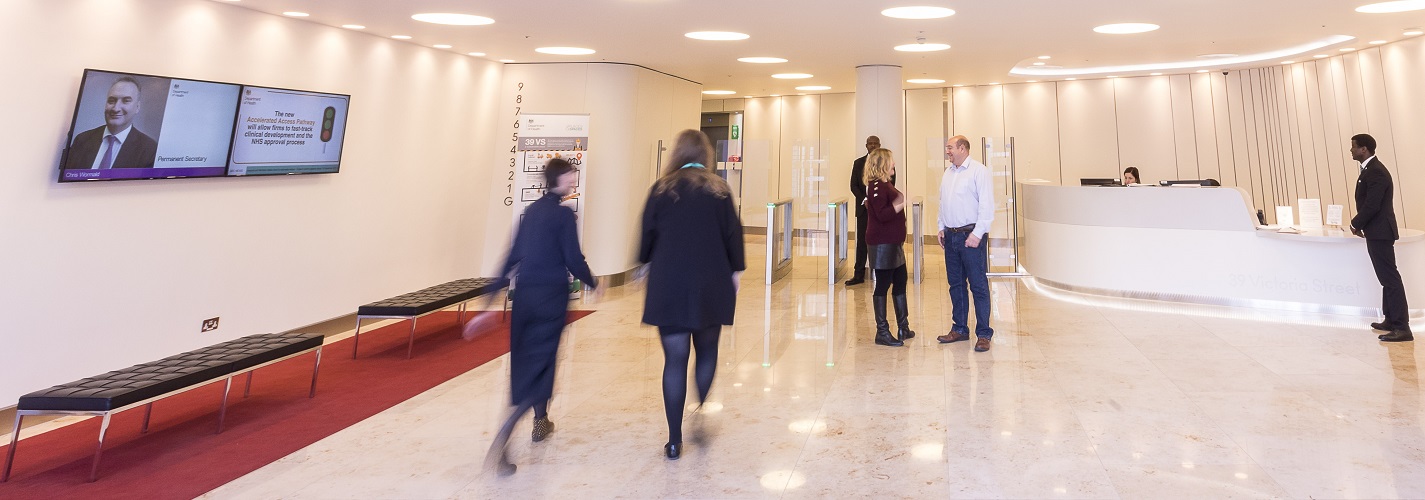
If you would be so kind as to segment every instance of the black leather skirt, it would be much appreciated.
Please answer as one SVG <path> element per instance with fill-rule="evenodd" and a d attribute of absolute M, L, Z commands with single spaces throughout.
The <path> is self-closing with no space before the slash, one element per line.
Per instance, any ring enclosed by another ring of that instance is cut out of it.
<path fill-rule="evenodd" d="M 872 269 L 881 270 L 895 269 L 906 264 L 903 248 L 903 244 L 878 244 L 876 245 L 868 245 L 867 249 L 868 251 L 869 262 Z"/>

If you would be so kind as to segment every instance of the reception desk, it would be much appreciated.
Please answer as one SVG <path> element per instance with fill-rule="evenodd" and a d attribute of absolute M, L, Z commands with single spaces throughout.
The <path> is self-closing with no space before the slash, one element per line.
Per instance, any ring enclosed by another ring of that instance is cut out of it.
<path fill-rule="evenodd" d="M 1023 184 L 1020 191 L 1024 217 L 1022 261 L 1026 270 L 1042 285 L 1082 293 L 1196 303 L 1379 317 L 1381 292 L 1362 239 L 1336 228 L 1289 234 L 1257 228 L 1253 207 L 1245 193 L 1235 188 L 1124 187 L 1087 187 Z M 1425 315 L 1425 232 L 1403 229 L 1395 250 L 1414 318 Z"/>

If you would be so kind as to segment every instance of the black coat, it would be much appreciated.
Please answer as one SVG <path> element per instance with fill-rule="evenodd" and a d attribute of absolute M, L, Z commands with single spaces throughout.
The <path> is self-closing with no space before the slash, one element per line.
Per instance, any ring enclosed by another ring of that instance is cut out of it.
<path fill-rule="evenodd" d="M 596 284 L 580 248 L 575 214 L 570 208 L 560 205 L 560 195 L 548 192 L 526 208 L 512 247 L 501 272 L 501 277 L 509 278 L 517 265 L 520 284 L 538 284 L 568 286 L 568 275 L 573 276 L 592 286 Z"/>
<path fill-rule="evenodd" d="M 650 264 L 643 322 L 651 325 L 691 330 L 733 324 L 736 300 L 732 272 L 746 269 L 742 225 L 731 196 L 719 196 L 675 179 L 673 187 L 660 195 L 650 194 L 643 212 L 639 261 Z M 677 176 L 702 175 L 700 172 L 682 171 L 670 175 Z"/>
<path fill-rule="evenodd" d="M 1366 239 L 1395 241 L 1399 239 L 1398 228 L 1393 205 L 1393 180 L 1388 170 L 1378 158 L 1372 158 L 1359 175 L 1355 191 L 1356 216 L 1351 220 L 1351 227 L 1363 230 Z"/>

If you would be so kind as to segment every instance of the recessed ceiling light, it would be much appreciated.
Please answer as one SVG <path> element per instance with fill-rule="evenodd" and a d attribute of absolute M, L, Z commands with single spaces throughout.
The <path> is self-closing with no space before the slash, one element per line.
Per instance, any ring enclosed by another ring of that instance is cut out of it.
<path fill-rule="evenodd" d="M 987 85 L 998 85 L 1001 83 L 997 82 L 992 82 Z"/>
<path fill-rule="evenodd" d="M 802 79 L 814 77 L 810 74 L 800 73 L 783 73 L 781 74 L 776 74 L 772 75 L 773 78 L 780 79 Z"/>
<path fill-rule="evenodd" d="M 1071 78 L 1066 78 L 1067 81 L 1075 81 L 1076 79 L 1077 78 L 1069 77 Z"/>
<path fill-rule="evenodd" d="M 1201 70 L 1197 70 L 1196 73 L 1205 73 L 1209 72 L 1209 70 L 1203 69 Z"/>
<path fill-rule="evenodd" d="M 481 52 L 468 52 L 467 55 L 472 56 L 478 57 L 482 57 L 486 55 L 485 53 Z"/>
<path fill-rule="evenodd" d="M 1341 52 L 1349 52 L 1354 51 L 1357 49 L 1346 47 L 1348 48 L 1342 48 L 1338 50 Z"/>
<path fill-rule="evenodd" d="M 391 38 L 401 40 L 408 40 L 412 38 L 411 36 L 405 35 L 392 35 Z"/>
<path fill-rule="evenodd" d="M 737 60 L 740 62 L 762 64 L 785 63 L 787 59 L 775 57 L 744 57 Z"/>
<path fill-rule="evenodd" d="M 1013 67 L 1010 71 L 1011 75 L 1023 77 L 1058 78 L 1069 76 L 1082 76 L 1112 74 L 1160 72 L 1168 73 L 1234 65 L 1257 64 L 1272 64 L 1281 60 L 1305 57 L 1326 47 L 1338 46 L 1355 38 L 1342 35 L 1333 35 L 1304 44 L 1272 51 L 1229 57 L 1187 60 L 1157 63 L 1105 66 L 1058 68 L 1051 66 L 1032 66 L 1026 65 Z"/>
<path fill-rule="evenodd" d="M 362 25 L 352 24 L 347 24 L 340 26 L 343 28 L 355 30 L 362 30 L 366 28 L 366 27 Z"/>
<path fill-rule="evenodd" d="M 1162 76 L 1163 73 L 1159 72 L 1153 72 L 1155 73 L 1151 73 L 1150 76 Z"/>
<path fill-rule="evenodd" d="M 906 80 L 907 83 L 918 84 L 938 84 L 946 82 L 940 79 L 920 78 L 915 79 L 910 79 Z"/>
<path fill-rule="evenodd" d="M 1425 0 L 1399 0 L 1397 1 L 1391 1 L 1375 3 L 1361 6 L 1355 9 L 1356 12 L 1365 13 L 1392 13 L 1412 11 L 1425 9 Z"/>
<path fill-rule="evenodd" d="M 772 94 L 767 97 L 780 97 L 780 94 Z"/>
<path fill-rule="evenodd" d="M 796 90 L 807 91 L 818 91 L 829 90 L 832 88 L 828 86 L 813 85 L 815 86 L 801 86 L 795 87 Z"/>
<path fill-rule="evenodd" d="M 448 49 L 452 48 L 452 46 L 447 44 L 436 44 L 432 47 L 439 49 Z"/>
<path fill-rule="evenodd" d="M 435 24 L 447 25 L 464 26 L 487 25 L 496 22 L 492 19 L 487 17 L 466 14 L 444 13 L 421 13 L 410 16 L 412 19 L 423 22 Z"/>
<path fill-rule="evenodd" d="M 1385 40 L 1374 40 L 1369 42 L 1369 44 L 1374 45 L 1379 45 L 1387 43 L 1387 41 Z"/>
<path fill-rule="evenodd" d="M 1038 80 L 1028 80 L 1027 83 L 1038 83 Z"/>
<path fill-rule="evenodd" d="M 1319 59 L 1329 57 L 1327 54 L 1317 54 L 1313 55 L 1313 58 Z"/>
<path fill-rule="evenodd" d="M 924 6 L 912 6 L 908 7 L 898 7 L 886 9 L 880 12 L 883 16 L 901 19 L 935 19 L 949 17 L 955 14 L 954 10 L 942 7 Z"/>
<path fill-rule="evenodd" d="M 514 63 L 515 61 L 516 60 L 506 59 L 500 59 L 499 62 L 504 63 Z"/>
<path fill-rule="evenodd" d="M 1405 36 L 1417 36 L 1425 33 L 1425 32 L 1418 28 L 1410 28 L 1402 34 Z"/>
<path fill-rule="evenodd" d="M 1292 64 L 1296 62 L 1291 60 L 1287 60 L 1285 61 L 1281 61 L 1280 65 L 1281 64 Z"/>
<path fill-rule="evenodd" d="M 575 47 L 542 47 L 534 49 L 536 52 L 554 55 L 585 55 L 594 54 L 596 51 L 592 49 Z"/>
<path fill-rule="evenodd" d="M 284 16 L 295 17 L 308 17 L 309 13 L 292 11 L 288 11 L 283 13 Z"/>
<path fill-rule="evenodd" d="M 1038 66 L 1043 66 L 1047 64 L 1043 62 L 1042 62 L 1035 62 L 1031 65 Z"/>
<path fill-rule="evenodd" d="M 1114 75 L 1108 75 L 1107 78 L 1111 79 L 1115 79 L 1119 77 L 1120 76 Z"/>
<path fill-rule="evenodd" d="M 705 91 L 702 91 L 702 94 L 709 95 L 732 95 L 737 93 L 735 91 L 727 90 L 709 90 Z"/>
<path fill-rule="evenodd" d="M 1041 60 L 1046 60 L 1051 59 L 1051 56 L 1046 55 L 1043 55 L 1036 57 Z"/>
<path fill-rule="evenodd" d="M 954 84 L 953 87 L 962 87 L 965 85 L 963 84 Z"/>
<path fill-rule="evenodd" d="M 952 47 L 948 44 L 934 43 L 917 43 L 915 44 L 907 44 L 894 47 L 894 50 L 908 52 L 925 52 L 946 50 Z"/>
<path fill-rule="evenodd" d="M 744 33 L 720 31 L 698 31 L 694 32 L 685 33 L 685 37 L 701 40 L 716 41 L 724 41 L 743 40 L 751 37 Z"/>
<path fill-rule="evenodd" d="M 1147 23 L 1118 23 L 1104 25 L 1093 28 L 1093 31 L 1104 34 L 1132 34 L 1148 32 L 1160 29 L 1159 25 Z"/>

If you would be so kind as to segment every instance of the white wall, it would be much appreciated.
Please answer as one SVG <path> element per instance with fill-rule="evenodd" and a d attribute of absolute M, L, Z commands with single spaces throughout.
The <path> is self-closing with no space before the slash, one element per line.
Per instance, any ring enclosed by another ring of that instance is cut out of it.
<path fill-rule="evenodd" d="M 349 313 L 362 303 L 477 273 L 486 207 L 473 195 L 493 150 L 493 112 L 501 64 L 202 0 L 8 1 L 0 25 L 0 67 L 9 68 L 4 85 L 10 119 L 0 123 L 8 165 L 0 171 L 0 283 L 0 313 L 7 321 L 0 335 L 0 407 L 10 406 L 22 393 L 250 334 L 286 330 Z M 350 94 L 352 99 L 341 173 L 332 175 L 56 184 L 57 167 L 84 67 Z M 220 330 L 199 334 L 201 319 L 221 316 Z M 130 38 L 116 43 L 116 29 Z"/>
<path fill-rule="evenodd" d="M 678 131 L 697 127 L 700 117 L 701 84 L 633 65 L 605 63 L 572 63 L 564 64 L 507 64 L 500 89 L 498 131 L 499 145 L 487 158 L 497 167 L 487 173 L 489 182 L 488 195 L 478 201 L 488 216 L 483 247 L 483 273 L 495 275 L 506 254 L 512 233 L 512 208 L 504 205 L 504 198 L 509 195 L 509 163 L 516 112 L 526 113 L 590 114 L 590 130 L 582 242 L 584 252 L 594 275 L 614 275 L 636 267 L 641 214 L 648 190 L 657 174 L 657 144 L 660 139 L 669 150 Z"/>

